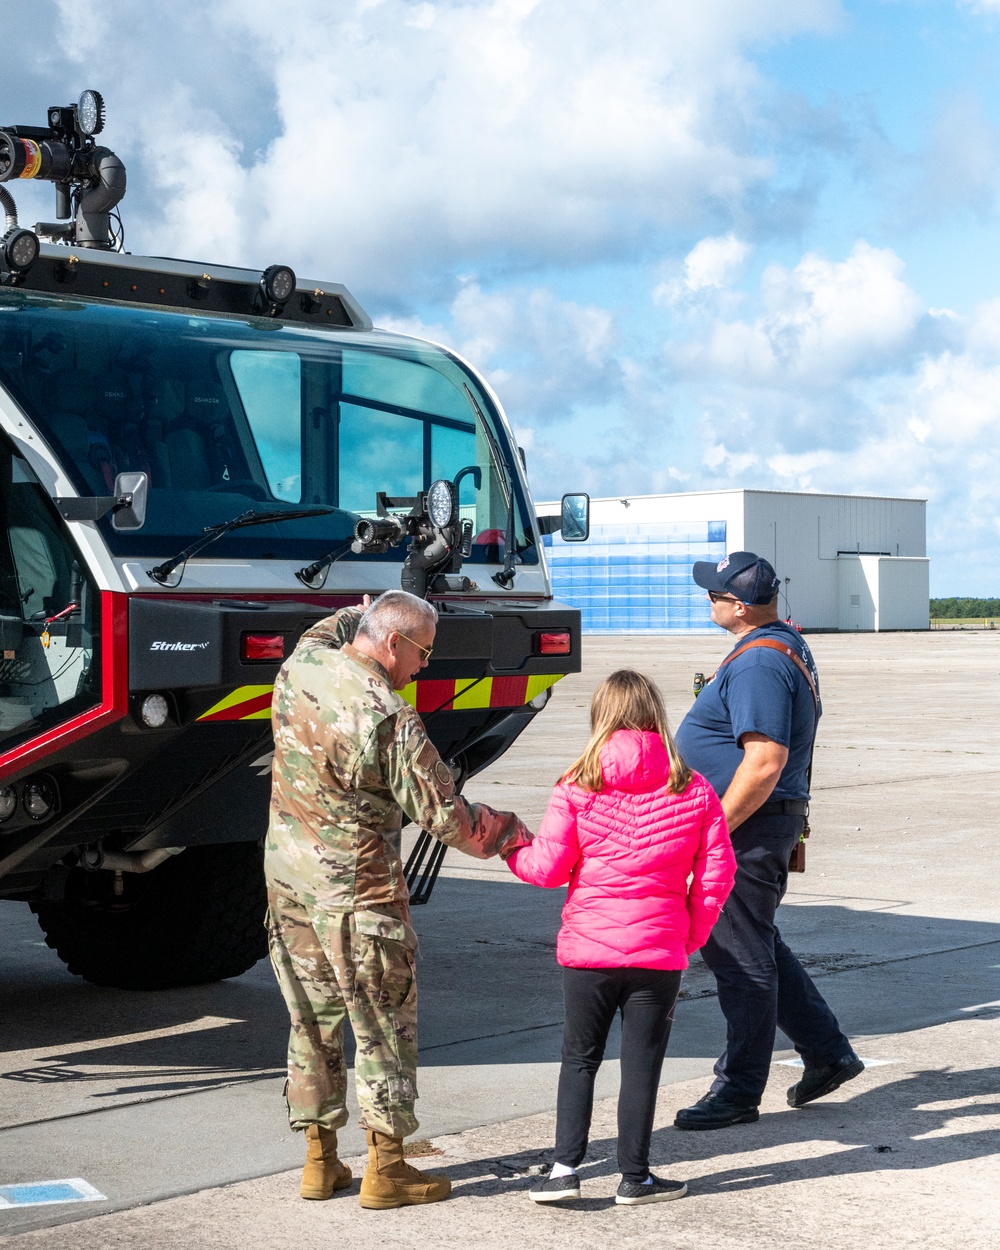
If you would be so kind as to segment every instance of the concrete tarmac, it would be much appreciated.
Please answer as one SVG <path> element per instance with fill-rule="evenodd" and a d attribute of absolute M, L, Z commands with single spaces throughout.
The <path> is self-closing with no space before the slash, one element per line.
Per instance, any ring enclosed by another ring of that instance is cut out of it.
<path fill-rule="evenodd" d="M 704 1081 L 677 1083 L 661 1093 L 652 1142 L 651 1163 L 659 1175 L 689 1182 L 689 1195 L 680 1201 L 632 1208 L 616 1206 L 615 1107 L 612 1098 L 596 1104 L 589 1157 L 581 1170 L 581 1201 L 544 1207 L 534 1205 L 525 1193 L 547 1159 L 555 1125 L 552 1112 L 516 1119 L 433 1139 L 416 1165 L 449 1175 L 454 1187 L 452 1199 L 434 1206 L 375 1213 L 358 1208 L 357 1183 L 328 1202 L 303 1202 L 296 1195 L 297 1173 L 266 1177 L 52 1229 L 1 1239 L 0 1244 L 78 1250 L 142 1247 L 157 1250 L 285 1250 L 289 1247 L 349 1246 L 353 1250 L 384 1250 L 388 1246 L 442 1250 L 508 1250 L 512 1246 L 551 1250 L 698 1246 L 699 1250 L 909 1250 L 994 1250 L 1000 1207 L 996 1171 L 1000 1102 L 996 1081 L 996 1021 L 966 1018 L 904 1035 L 865 1038 L 863 1052 L 874 1066 L 829 1098 L 796 1112 L 784 1106 L 783 1087 L 796 1079 L 796 1069 L 777 1066 L 757 1124 L 709 1133 L 680 1133 L 670 1127 L 674 1109 L 703 1093 Z M 365 1159 L 347 1159 L 357 1178 Z"/>
<path fill-rule="evenodd" d="M 752 1227 L 758 1244 L 822 1245 L 854 1245 L 866 1219 L 872 1245 L 970 1246 L 989 1207 L 996 1164 L 996 1047 L 1000 934 L 996 904 L 1000 854 L 988 823 L 998 792 L 996 695 L 1000 642 L 987 632 L 813 637 L 826 710 L 816 755 L 814 818 L 807 873 L 792 880 L 781 918 L 783 934 L 803 957 L 864 1055 L 890 1059 L 810 1111 L 777 1113 L 795 1070 L 777 1066 L 762 1124 L 713 1134 L 678 1134 L 667 1127 L 675 1109 L 703 1093 L 723 1034 L 710 976 L 698 961 L 689 969 L 664 1072 L 656 1155 L 693 1182 L 691 1199 L 637 1212 L 605 1209 L 613 1187 L 613 1104 L 601 1106 L 582 1214 L 542 1221 L 520 1191 L 550 1143 L 561 1013 L 553 951 L 562 891 L 538 891 L 513 881 L 503 866 L 450 855 L 431 905 L 415 913 L 421 940 L 421 1136 L 435 1139 L 456 1182 L 456 1200 L 439 1208 L 378 1216 L 348 1200 L 308 1205 L 293 1198 L 302 1140 L 288 1135 L 280 1093 L 286 1020 L 266 962 L 235 981 L 162 995 L 98 990 L 65 973 L 22 905 L 0 906 L 3 1038 L 0 1056 L 0 1183 L 82 1177 L 107 1196 L 107 1202 L 0 1210 L 0 1245 L 17 1232 L 26 1245 L 276 1246 L 294 1236 L 340 1235 L 366 1246 L 372 1219 L 390 1221 L 393 1239 L 444 1246 L 473 1234 L 485 1245 L 499 1226 L 532 1245 L 638 1244 L 696 1235 L 708 1245 L 744 1244 Z M 587 639 L 586 672 L 559 684 L 551 705 L 503 760 L 469 785 L 469 796 L 514 811 L 536 826 L 555 778 L 584 743 L 589 692 L 610 668 L 632 663 L 660 681 L 675 725 L 689 704 L 692 671 L 711 672 L 727 646 L 723 637 Z M 613 1060 L 602 1073 L 599 1094 L 612 1094 L 618 1078 Z M 343 1134 L 347 1154 L 361 1148 L 354 1129 Z M 844 1112 L 832 1137 L 825 1107 Z M 152 1202 L 142 1213 L 98 1214 Z M 794 1237 L 791 1222 L 809 1215 Z"/>

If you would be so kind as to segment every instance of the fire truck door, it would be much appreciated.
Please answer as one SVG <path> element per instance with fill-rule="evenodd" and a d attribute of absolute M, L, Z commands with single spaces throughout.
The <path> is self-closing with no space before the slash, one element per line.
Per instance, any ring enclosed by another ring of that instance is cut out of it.
<path fill-rule="evenodd" d="M 84 575 L 68 531 L 26 463 L 4 438 L 0 442 L 0 688 L 0 752 L 75 715 L 100 701 L 99 676 L 95 659 L 95 636 L 98 596 L 89 578 Z"/>

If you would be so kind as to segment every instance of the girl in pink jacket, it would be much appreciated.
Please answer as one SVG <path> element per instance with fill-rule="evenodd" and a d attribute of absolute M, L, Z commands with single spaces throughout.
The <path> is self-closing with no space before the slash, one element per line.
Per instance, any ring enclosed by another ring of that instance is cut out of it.
<path fill-rule="evenodd" d="M 721 804 L 707 780 L 685 767 L 669 731 L 660 693 L 652 680 L 630 669 L 613 672 L 596 690 L 590 707 L 591 736 L 585 751 L 557 784 L 536 838 L 510 856 L 507 863 L 522 881 L 545 887 L 569 886 L 556 951 L 563 973 L 565 1021 L 558 1094 L 555 1161 L 549 1174 L 529 1192 L 535 1202 L 561 1201 L 581 1196 L 576 1169 L 586 1156 L 595 1078 L 615 1014 L 621 1012 L 621 1082 L 618 1109 L 618 1161 L 622 1179 L 615 1202 L 629 1206 L 684 1196 L 686 1184 L 651 1176 L 648 1160 L 657 1089 L 675 1003 L 688 955 L 704 944 L 733 885 L 735 861 Z"/>

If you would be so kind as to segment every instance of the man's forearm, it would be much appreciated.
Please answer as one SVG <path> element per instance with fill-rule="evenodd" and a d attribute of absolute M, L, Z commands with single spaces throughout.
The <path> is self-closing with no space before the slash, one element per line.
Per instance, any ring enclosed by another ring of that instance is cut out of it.
<path fill-rule="evenodd" d="M 340 609 L 334 616 L 337 638 L 341 645 L 354 642 L 363 611 L 360 606 L 353 605 Z"/>
<path fill-rule="evenodd" d="M 532 836 L 513 813 L 497 812 L 484 804 L 472 804 L 457 794 L 453 775 L 429 739 L 418 716 L 408 709 L 395 718 L 390 740 L 385 744 L 386 757 L 385 774 L 396 801 L 415 824 L 446 844 L 474 857 L 484 859 L 513 850 L 519 837 L 525 842 Z"/>
<path fill-rule="evenodd" d="M 531 838 L 530 833 L 513 813 L 498 812 L 483 804 L 470 804 L 460 796 L 455 796 L 453 816 L 436 827 L 429 827 L 429 831 L 443 842 L 473 857 L 485 859 L 505 851 L 510 852 L 518 845 L 525 845 Z"/>
<path fill-rule="evenodd" d="M 738 769 L 721 800 L 730 833 L 767 801 L 774 788 L 781 773 L 752 764 L 746 758 Z"/>
<path fill-rule="evenodd" d="M 730 832 L 739 826 L 766 802 L 775 788 L 788 759 L 788 749 L 761 734 L 745 734 L 740 741 L 745 755 L 721 801 Z"/>

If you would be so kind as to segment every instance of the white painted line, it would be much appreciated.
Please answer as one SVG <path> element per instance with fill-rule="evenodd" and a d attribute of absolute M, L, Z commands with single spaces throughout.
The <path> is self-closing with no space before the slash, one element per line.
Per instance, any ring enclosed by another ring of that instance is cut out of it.
<path fill-rule="evenodd" d="M 102 1201 L 108 1198 L 82 1178 L 70 1178 L 0 1186 L 0 1208 L 19 1208 L 27 1206 L 48 1205 L 86 1201 Z"/>
<path fill-rule="evenodd" d="M 242 1023 L 241 1018 L 206 1016 L 180 1025 L 134 1033 L 105 1037 L 82 1042 L 73 1042 L 45 1047 L 31 1048 L 21 1052 L 8 1052 L 8 1054 L 29 1053 L 38 1061 L 119 1046 L 123 1044 L 131 1045 L 144 1042 L 184 1036 L 188 1034 L 215 1029 Z"/>
<path fill-rule="evenodd" d="M 861 1058 L 867 1068 L 891 1065 L 903 1062 L 900 1060 Z M 802 1068 L 805 1067 L 802 1059 L 775 1061 L 775 1065 Z"/>
<path fill-rule="evenodd" d="M 1000 1000 L 964 1007 L 958 1010 L 965 1013 L 970 1013 L 982 1010 L 1000 1008 Z"/>

